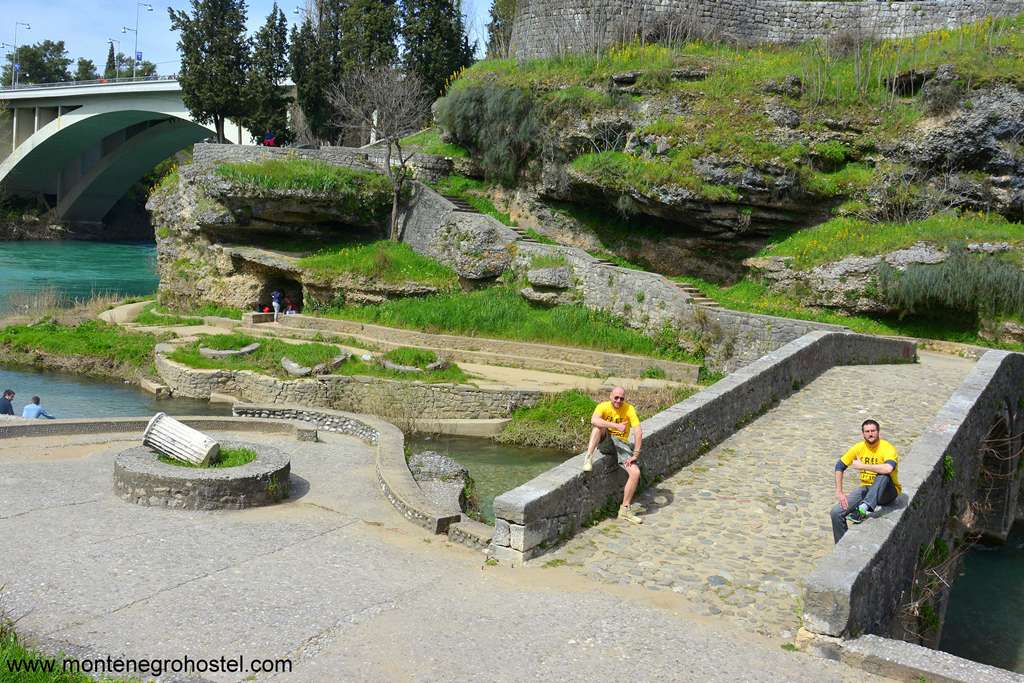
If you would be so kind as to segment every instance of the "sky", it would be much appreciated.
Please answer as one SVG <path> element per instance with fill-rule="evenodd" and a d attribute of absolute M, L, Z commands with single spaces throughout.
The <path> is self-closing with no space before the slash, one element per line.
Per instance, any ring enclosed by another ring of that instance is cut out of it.
<path fill-rule="evenodd" d="M 102 70 L 109 49 L 108 38 L 120 42 L 119 51 L 130 55 L 134 47 L 135 35 L 130 31 L 122 33 L 122 27 L 135 28 L 136 0 L 0 0 L 0 17 L 4 17 L 0 30 L 0 41 L 13 44 L 15 37 L 15 22 L 29 23 L 31 30 L 18 26 L 17 44 L 36 43 L 46 39 L 64 40 L 69 57 L 75 60 L 79 57 L 89 58 Z M 191 2 L 187 0 L 163 0 L 149 3 L 153 8 L 152 13 L 140 6 L 138 40 L 144 59 L 156 63 L 160 74 L 175 74 L 180 66 L 176 45 L 179 34 L 171 31 L 167 7 L 191 11 Z M 461 0 L 471 41 L 477 39 L 482 51 L 491 0 Z M 248 27 L 252 34 L 263 24 L 273 5 L 273 0 L 248 0 Z M 304 0 L 286 0 L 280 4 L 291 24 L 299 18 L 292 10 L 304 4 Z M 4 48 L 2 55 L 10 53 L 10 48 Z"/>

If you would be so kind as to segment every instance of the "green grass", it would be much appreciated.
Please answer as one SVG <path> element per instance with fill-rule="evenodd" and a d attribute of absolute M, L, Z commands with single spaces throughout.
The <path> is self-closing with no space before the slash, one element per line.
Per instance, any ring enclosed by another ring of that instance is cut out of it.
<path fill-rule="evenodd" d="M 978 337 L 977 321 L 969 316 L 961 316 L 957 318 L 909 317 L 901 319 L 894 317 L 872 317 L 861 315 L 847 315 L 829 310 L 803 306 L 794 301 L 792 297 L 772 292 L 765 284 L 752 280 L 743 280 L 731 286 L 724 287 L 692 277 L 677 277 L 673 279 L 693 285 L 705 295 L 729 309 L 844 326 L 856 332 L 875 335 L 906 336 L 947 341 L 1013 350 L 1024 351 L 1024 344 L 995 344 Z"/>
<path fill-rule="evenodd" d="M 700 364 L 700 360 L 679 347 L 676 336 L 671 330 L 655 339 L 625 327 L 619 319 L 606 313 L 590 310 L 582 306 L 564 305 L 547 308 L 532 307 L 512 286 L 497 286 L 472 292 L 443 294 L 420 298 L 398 300 L 370 306 L 348 306 L 324 310 L 326 316 L 438 333 L 446 333 L 553 344 L 664 358 Z"/>
<path fill-rule="evenodd" d="M 427 349 L 421 349 L 406 347 L 401 347 L 391 350 L 382 355 L 387 359 L 396 364 L 417 367 L 423 369 L 428 365 L 438 361 L 436 353 Z"/>
<path fill-rule="evenodd" d="M 239 447 L 235 448 L 220 448 L 218 455 L 202 468 L 226 468 L 244 465 L 256 459 L 257 455 L 256 451 L 250 448 Z M 158 460 L 164 463 L 183 467 L 200 468 L 198 465 L 171 458 L 163 455 L 159 455 Z"/>
<path fill-rule="evenodd" d="M 135 679 L 101 677 L 97 679 L 82 673 L 63 673 L 61 665 L 62 657 L 49 657 L 35 650 L 25 647 L 11 628 L 7 625 L 0 625 L 0 681 L 14 683 L 97 683 L 129 683 Z M 40 662 L 39 666 L 44 666 L 43 662 L 53 662 L 53 672 L 49 673 L 40 671 L 15 673 L 10 670 L 15 661 L 27 663 L 30 659 Z"/>
<path fill-rule="evenodd" d="M 734 187 L 707 183 L 693 171 L 693 157 L 687 154 L 675 153 L 665 158 L 646 159 L 615 151 L 583 154 L 571 163 L 571 168 L 603 187 L 619 192 L 626 193 L 634 190 L 644 194 L 651 194 L 659 187 L 672 186 L 691 191 L 698 198 L 714 201 L 736 201 L 741 197 Z"/>
<path fill-rule="evenodd" d="M 803 184 L 806 191 L 813 195 L 825 197 L 848 196 L 856 194 L 869 188 L 875 180 L 876 176 L 875 169 L 868 165 L 860 163 L 849 163 L 832 172 L 816 172 L 805 166 L 803 176 Z"/>
<path fill-rule="evenodd" d="M 456 158 L 465 158 L 469 156 L 469 152 L 460 146 L 443 142 L 439 130 L 432 128 L 401 139 L 403 147 L 407 145 L 416 148 L 421 153 Z"/>
<path fill-rule="evenodd" d="M 532 269 L 554 268 L 567 266 L 568 262 L 565 256 L 561 254 L 542 254 L 530 257 L 530 265 Z"/>
<path fill-rule="evenodd" d="M 542 244 L 553 245 L 557 244 L 556 241 L 538 232 L 534 228 L 529 228 L 525 230 L 526 237 Z"/>
<path fill-rule="evenodd" d="M 242 309 L 214 304 L 205 304 L 189 312 L 193 315 L 202 317 L 204 316 L 223 317 L 241 321 L 243 313 Z"/>
<path fill-rule="evenodd" d="M 40 351 L 62 356 L 79 356 L 108 359 L 118 364 L 136 368 L 146 368 L 152 363 L 154 345 L 163 338 L 147 333 L 133 333 L 116 326 L 97 321 L 87 321 L 72 327 L 65 326 L 49 321 L 31 325 L 21 325 L 9 326 L 0 330 L 0 347 L 19 352 Z"/>
<path fill-rule="evenodd" d="M 353 246 L 327 248 L 297 261 L 299 266 L 317 275 L 332 276 L 346 274 L 357 275 L 390 283 L 418 282 L 444 289 L 455 287 L 458 283 L 458 278 L 454 271 L 434 260 L 419 254 L 406 244 L 387 240 L 383 240 L 371 243 Z"/>
<path fill-rule="evenodd" d="M 692 160 L 714 154 L 753 168 L 769 165 L 794 170 L 817 163 L 828 170 L 908 134 L 926 112 L 920 96 L 896 97 L 886 83 L 895 74 L 952 64 L 963 81 L 973 87 L 998 82 L 1024 83 L 1024 15 L 1010 18 L 987 20 L 956 29 L 945 29 L 907 39 L 863 43 L 841 50 L 816 40 L 800 45 L 761 45 L 752 47 L 697 41 L 676 47 L 630 43 L 606 49 L 597 54 L 572 54 L 548 59 L 479 61 L 452 84 L 449 94 L 472 88 L 505 87 L 527 91 L 536 102 L 531 110 L 543 112 L 543 126 L 553 133 L 576 124 L 579 119 L 604 110 L 629 117 L 638 100 L 684 101 L 685 115 L 667 114 L 647 123 L 638 133 L 668 138 L 669 154 L 649 159 L 645 148 L 632 155 L 616 151 L 612 144 L 575 160 L 572 167 L 596 184 L 620 192 L 647 191 L 656 186 L 682 187 L 708 199 L 729 200 L 737 195 L 733 187 L 706 184 L 693 169 Z M 863 132 L 848 143 L 820 142 L 813 149 L 771 142 L 775 125 L 766 117 L 764 84 L 797 74 L 805 84 L 802 98 L 785 98 L 801 117 L 800 132 L 805 137 L 821 137 L 824 119 L 846 119 Z M 865 179 L 864 169 L 850 168 L 843 176 L 823 178 L 801 172 L 815 193 L 830 196 L 860 187 Z M 648 94 L 636 97 L 607 94 L 609 77 L 627 71 L 639 72 L 637 87 Z M 673 80 L 672 70 L 682 67 L 708 70 L 706 80 Z M 473 154 L 494 153 L 483 138 Z M 534 157 L 544 146 L 534 144 Z"/>
<path fill-rule="evenodd" d="M 150 304 L 141 311 L 134 321 L 136 323 L 143 326 L 194 326 L 203 324 L 202 319 L 197 317 L 189 317 L 175 314 L 169 311 L 164 314 L 165 309 L 154 304 Z"/>
<path fill-rule="evenodd" d="M 320 195 L 330 196 L 336 208 L 354 217 L 370 222 L 380 222 L 388 216 L 391 208 L 392 188 L 389 178 L 379 173 L 360 171 L 319 161 L 290 159 L 243 163 L 221 163 L 215 169 L 217 174 L 244 188 L 261 192 L 280 190 L 304 190 Z"/>
<path fill-rule="evenodd" d="M 239 333 L 205 336 L 188 345 L 180 347 L 170 354 L 169 359 L 197 369 L 218 369 L 249 370 L 285 379 L 294 379 L 281 366 L 281 358 L 287 357 L 301 366 L 309 367 L 328 361 L 341 354 L 341 350 L 331 345 L 316 343 L 290 344 L 277 339 L 252 337 Z M 391 379 L 424 381 L 434 383 L 466 383 L 467 377 L 455 364 L 443 370 L 419 373 L 401 372 L 387 370 L 371 362 L 366 362 L 357 357 L 352 357 L 335 369 L 332 374 L 373 376 Z M 250 354 L 220 358 L 206 358 L 199 354 L 199 346 L 216 349 L 237 349 L 254 342 L 260 343 L 260 348 Z"/>
<path fill-rule="evenodd" d="M 546 396 L 534 406 L 519 408 L 513 412 L 512 420 L 495 439 L 500 442 L 529 447 L 552 447 L 571 452 L 577 452 L 585 447 L 591 430 L 590 419 L 598 401 L 606 400 L 606 396 L 600 394 L 590 395 L 577 389 Z M 696 392 L 696 387 L 653 390 L 634 390 L 627 393 L 627 401 L 631 402 L 642 420 L 655 414 L 683 400 Z"/>
<path fill-rule="evenodd" d="M 793 267 L 805 269 L 853 255 L 872 256 L 907 247 L 918 241 L 925 241 L 945 245 L 955 241 L 1005 241 L 1016 243 L 1024 242 L 1024 231 L 1020 223 L 1011 223 L 996 215 L 967 213 L 960 215 L 936 215 L 923 220 L 906 223 L 873 223 L 850 217 L 836 218 L 814 227 L 794 233 L 770 245 L 761 252 L 761 256 L 793 256 Z"/>
<path fill-rule="evenodd" d="M 455 197 L 463 200 L 479 212 L 492 217 L 507 226 L 514 226 L 515 222 L 511 218 L 509 214 L 498 210 L 490 199 L 484 195 L 490 185 L 482 181 L 473 179 L 464 176 L 452 175 L 441 179 L 434 184 L 434 189 L 443 194 Z"/>

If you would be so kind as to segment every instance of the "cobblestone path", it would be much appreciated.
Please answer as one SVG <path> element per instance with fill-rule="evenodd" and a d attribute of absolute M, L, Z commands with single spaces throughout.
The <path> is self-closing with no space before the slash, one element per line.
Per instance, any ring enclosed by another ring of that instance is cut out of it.
<path fill-rule="evenodd" d="M 702 613 L 726 616 L 757 632 L 788 639 L 793 636 L 801 621 L 801 580 L 833 546 L 828 510 L 834 503 L 834 464 L 838 456 L 859 439 L 859 424 L 870 416 L 880 422 L 882 436 L 893 443 L 902 457 L 968 372 L 974 361 L 922 352 L 919 365 L 835 367 L 669 479 L 646 490 L 637 500 L 646 511 L 642 527 L 611 519 L 581 533 L 543 561 L 560 559 L 600 582 L 640 584 L 652 590 L 676 591 L 691 599 Z M 846 474 L 847 491 L 855 485 L 852 473 Z"/>

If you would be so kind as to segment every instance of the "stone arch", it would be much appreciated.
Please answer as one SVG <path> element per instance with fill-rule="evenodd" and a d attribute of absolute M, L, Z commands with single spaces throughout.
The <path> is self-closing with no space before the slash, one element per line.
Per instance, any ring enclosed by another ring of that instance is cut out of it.
<path fill-rule="evenodd" d="M 12 193 L 27 192 L 47 196 L 59 219 L 98 221 L 124 192 L 158 162 L 182 148 L 213 135 L 211 129 L 192 120 L 183 105 L 179 93 L 169 92 L 143 97 L 129 95 L 94 97 L 80 105 L 57 108 L 58 114 L 21 142 L 0 164 L 0 181 L 4 190 Z"/>

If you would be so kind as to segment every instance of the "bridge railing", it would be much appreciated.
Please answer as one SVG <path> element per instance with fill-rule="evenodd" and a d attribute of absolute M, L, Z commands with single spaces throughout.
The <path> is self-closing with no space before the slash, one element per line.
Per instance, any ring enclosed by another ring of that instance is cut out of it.
<path fill-rule="evenodd" d="M 112 78 L 106 78 L 78 81 L 68 81 L 48 83 L 20 83 L 15 86 L 0 86 L 0 92 L 4 92 L 55 88 L 68 87 L 124 84 L 128 83 L 162 81 L 178 81 L 177 73 L 172 75 L 158 75 Z"/>

